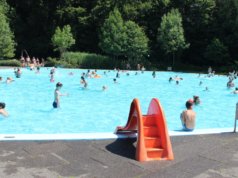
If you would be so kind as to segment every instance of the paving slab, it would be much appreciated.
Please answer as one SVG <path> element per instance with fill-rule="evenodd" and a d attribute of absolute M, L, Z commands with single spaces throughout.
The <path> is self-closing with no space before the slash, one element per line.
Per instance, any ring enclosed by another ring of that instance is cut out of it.
<path fill-rule="evenodd" d="M 219 178 L 223 177 L 228 178 L 238 178 L 238 133 L 226 133 L 224 134 L 198 135 L 188 136 L 175 136 L 171 137 L 172 146 L 175 158 L 173 161 L 159 161 L 139 162 L 135 160 L 136 143 L 136 139 L 119 139 L 97 140 L 69 140 L 65 141 L 61 140 L 53 141 L 1 141 L 0 160 L 0 178 L 6 178 L 13 177 L 36 178 L 122 178 L 173 178 Z"/>

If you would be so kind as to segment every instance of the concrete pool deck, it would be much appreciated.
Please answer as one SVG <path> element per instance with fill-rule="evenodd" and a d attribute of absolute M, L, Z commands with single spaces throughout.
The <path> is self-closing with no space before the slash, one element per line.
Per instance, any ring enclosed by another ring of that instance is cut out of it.
<path fill-rule="evenodd" d="M 172 161 L 159 161 L 145 162 L 141 163 L 134 160 L 135 152 L 135 139 L 121 139 L 93 140 L 89 141 L 85 140 L 51 141 L 1 141 L 0 160 L 0 178 L 61 178 L 65 177 L 70 178 L 131 178 L 129 177 L 143 178 L 219 178 L 223 177 L 228 178 L 238 178 L 238 133 L 223 133 L 221 134 L 198 135 L 186 136 L 172 136 L 171 138 L 175 159 Z"/>

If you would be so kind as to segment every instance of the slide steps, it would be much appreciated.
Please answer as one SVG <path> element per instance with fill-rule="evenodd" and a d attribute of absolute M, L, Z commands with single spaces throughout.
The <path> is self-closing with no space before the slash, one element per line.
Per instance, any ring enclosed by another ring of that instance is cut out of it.
<path fill-rule="evenodd" d="M 127 123 L 125 127 L 117 127 L 116 132 L 118 134 L 122 134 L 137 133 L 137 138 L 136 159 L 139 161 L 162 160 L 173 160 L 174 158 L 171 144 L 170 139 L 167 128 L 165 117 L 161 106 L 158 99 L 153 98 L 150 103 L 148 110 L 147 115 L 142 115 L 138 99 L 134 99 L 131 106 Z"/>

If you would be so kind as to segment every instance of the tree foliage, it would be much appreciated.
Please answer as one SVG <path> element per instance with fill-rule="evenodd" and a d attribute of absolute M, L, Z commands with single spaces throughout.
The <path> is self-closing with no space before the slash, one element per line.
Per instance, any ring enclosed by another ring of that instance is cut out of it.
<path fill-rule="evenodd" d="M 99 45 L 104 52 L 110 55 L 115 56 L 119 56 L 124 54 L 125 50 L 126 36 L 124 22 L 120 13 L 118 9 L 116 7 L 109 15 L 109 16 L 105 21 L 101 29 L 100 41 Z"/>
<path fill-rule="evenodd" d="M 0 5 L 0 39 L 0 59 L 9 58 L 10 58 L 14 57 L 15 53 L 14 55 L 15 47 L 14 36 L 10 28 L 9 23 L 5 14 L 3 13 L 6 13 L 6 9 Z"/>
<path fill-rule="evenodd" d="M 125 23 L 126 35 L 125 53 L 129 59 L 130 60 L 135 62 L 133 63 L 135 63 L 141 60 L 147 54 L 148 54 L 149 49 L 148 48 L 148 39 L 144 32 L 142 28 L 138 26 L 135 22 L 131 21 L 128 21 Z"/>
<path fill-rule="evenodd" d="M 128 57 L 129 60 L 134 62 L 142 60 L 144 55 L 148 53 L 148 39 L 142 28 L 134 22 L 132 21 L 127 21 L 125 22 L 122 18 L 121 14 L 117 8 L 115 8 L 109 15 L 109 16 L 105 21 L 101 29 L 100 44 L 99 44 L 103 51 L 108 54 L 116 57 L 120 56 L 124 57 Z"/>
<path fill-rule="evenodd" d="M 173 54 L 183 49 L 188 48 L 189 45 L 185 42 L 184 32 L 182 24 L 182 19 L 181 15 L 177 9 L 172 9 L 169 13 L 165 14 L 162 18 L 161 25 L 159 29 L 158 30 L 158 41 L 161 43 L 162 47 L 166 53 Z"/>
<path fill-rule="evenodd" d="M 205 56 L 209 63 L 215 65 L 220 65 L 228 63 L 230 59 L 227 47 L 218 39 L 216 38 L 211 41 L 211 42 L 207 47 L 206 49 Z"/>
<path fill-rule="evenodd" d="M 68 25 L 64 26 L 61 30 L 59 27 L 56 28 L 55 33 L 52 37 L 52 42 L 55 47 L 55 51 L 56 50 L 60 52 L 60 56 L 62 57 L 63 53 L 74 44 L 75 44 L 75 39 L 73 38 L 73 34 L 71 32 L 71 27 Z"/>
<path fill-rule="evenodd" d="M 106 53 L 111 56 L 112 54 L 105 51 L 100 44 L 101 44 L 102 27 L 112 11 L 116 8 L 120 11 L 125 27 L 126 21 L 133 21 L 143 30 L 148 39 L 150 58 L 151 62 L 158 62 L 160 64 L 165 51 L 163 45 L 157 41 L 158 33 L 163 16 L 171 12 L 172 9 L 178 9 L 181 14 L 184 36 L 186 40 L 190 45 L 188 49 L 183 51 L 182 49 L 177 52 L 177 60 L 180 56 L 182 61 L 189 64 L 202 65 L 208 65 L 209 61 L 206 58 L 207 47 L 213 39 L 218 38 L 227 48 L 232 62 L 238 59 L 238 1 L 236 0 L 127 0 L 123 1 L 113 0 L 92 0 L 88 1 L 76 0 L 52 0 L 48 1 L 42 0 L 0 0 L 0 4 L 2 4 L 9 24 L 14 33 L 15 39 L 17 44 L 16 49 L 16 57 L 20 56 L 22 49 L 26 49 L 30 55 L 42 57 L 58 55 L 54 51 L 54 46 L 52 45 L 51 38 L 54 33 L 57 26 L 61 27 L 69 23 L 75 39 L 75 45 L 71 48 L 75 51 L 84 51 L 96 53 Z M 117 55 L 124 55 L 126 51 L 125 46 L 121 46 Z M 119 44 L 124 40 L 122 38 Z"/>

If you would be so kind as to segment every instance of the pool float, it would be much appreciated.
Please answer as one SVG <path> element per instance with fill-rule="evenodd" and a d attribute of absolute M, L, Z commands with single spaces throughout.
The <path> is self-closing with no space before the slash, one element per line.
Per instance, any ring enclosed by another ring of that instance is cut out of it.
<path fill-rule="evenodd" d="M 96 74 L 93 78 L 101 78 L 101 76 Z"/>

